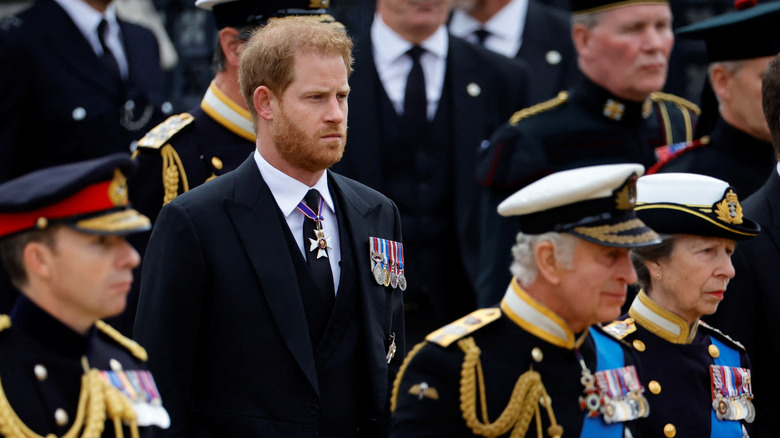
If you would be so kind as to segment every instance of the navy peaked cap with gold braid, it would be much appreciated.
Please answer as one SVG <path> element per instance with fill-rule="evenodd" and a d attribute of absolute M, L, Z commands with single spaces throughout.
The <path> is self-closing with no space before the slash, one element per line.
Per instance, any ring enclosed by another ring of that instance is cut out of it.
<path fill-rule="evenodd" d="M 194 3 L 199 9 L 212 10 L 218 30 L 227 27 L 233 27 L 256 26 L 265 24 L 269 19 L 294 15 L 307 15 L 327 17 L 330 21 L 336 21 L 331 17 L 325 15 L 326 9 L 330 6 L 331 0 L 198 0 Z"/>
<path fill-rule="evenodd" d="M 639 219 L 634 212 L 636 197 L 636 180 L 645 172 L 641 164 L 611 164 L 584 167 L 553 173 L 519 190 L 499 205 L 498 212 L 503 216 L 515 216 L 524 234 L 541 234 L 547 232 L 564 232 L 600 245 L 615 247 L 636 247 L 650 245 L 660 242 L 659 236 Z"/>
<path fill-rule="evenodd" d="M 571 0 L 570 3 L 571 10 L 573 15 L 595 13 L 626 6 L 653 4 L 669 4 L 669 0 L 622 0 L 618 1 L 614 0 Z"/>
<path fill-rule="evenodd" d="M 150 229 L 150 220 L 129 206 L 126 178 L 135 168 L 135 162 L 131 160 L 129 154 L 118 153 L 101 158 L 46 168 L 16 178 L 0 185 L 0 237 L 35 229 L 44 229 L 55 224 L 64 224 L 82 232 L 106 235 L 117 234 L 121 235 Z"/>
<path fill-rule="evenodd" d="M 757 235 L 760 230 L 760 226 L 743 215 L 741 206 L 734 188 L 724 181 L 709 176 L 685 173 L 661 173 L 640 177 L 637 184 L 638 196 L 636 210 L 638 217 L 659 233 L 668 234 L 688 234 L 742 240 L 747 240 Z"/>

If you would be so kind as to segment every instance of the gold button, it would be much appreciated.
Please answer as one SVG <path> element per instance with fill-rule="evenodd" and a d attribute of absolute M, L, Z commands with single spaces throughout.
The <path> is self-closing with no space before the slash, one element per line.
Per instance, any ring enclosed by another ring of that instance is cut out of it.
<path fill-rule="evenodd" d="M 660 393 L 661 391 L 661 387 L 660 383 L 654 380 L 653 380 L 648 383 L 648 388 L 651 393 L 656 395 Z"/>
<path fill-rule="evenodd" d="M 214 156 L 211 160 L 211 163 L 214 168 L 218 170 L 222 170 L 224 166 L 222 160 L 218 157 Z"/>
<path fill-rule="evenodd" d="M 669 423 L 664 426 L 664 435 L 669 438 L 672 438 L 676 436 L 676 428 L 673 424 Z"/>
<path fill-rule="evenodd" d="M 47 218 L 43 217 L 39 217 L 36 221 L 36 228 L 40 229 L 44 229 L 48 226 L 48 222 Z"/>
<path fill-rule="evenodd" d="M 644 352 L 646 348 L 645 344 L 640 340 L 637 339 L 632 342 L 632 344 L 635 349 L 640 352 Z"/>
<path fill-rule="evenodd" d="M 67 412 L 63 409 L 62 408 L 58 408 L 57 410 L 56 408 L 54 415 L 56 424 L 59 426 L 66 426 L 68 423 L 68 416 Z"/>
<path fill-rule="evenodd" d="M 541 349 L 535 346 L 532 350 L 531 354 L 534 361 L 538 363 L 542 361 L 543 359 L 543 353 Z"/>
<path fill-rule="evenodd" d="M 718 358 L 720 354 L 719 350 L 717 346 L 711 344 L 710 346 L 709 344 L 708 351 L 709 355 L 713 358 Z"/>
<path fill-rule="evenodd" d="M 41 364 L 36 364 L 34 367 L 34 373 L 36 377 L 39 381 L 44 381 L 48 378 L 48 374 L 47 370 L 45 366 Z"/>

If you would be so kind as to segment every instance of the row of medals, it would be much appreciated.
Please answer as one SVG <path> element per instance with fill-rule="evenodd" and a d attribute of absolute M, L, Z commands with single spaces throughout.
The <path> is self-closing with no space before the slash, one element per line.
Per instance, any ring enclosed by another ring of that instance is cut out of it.
<path fill-rule="evenodd" d="M 399 287 L 401 291 L 405 291 L 407 287 L 407 281 L 402 271 L 399 273 L 395 262 L 390 264 L 390 268 L 388 271 L 385 261 L 385 255 L 377 252 L 371 252 L 372 261 L 376 262 L 372 272 L 375 280 L 379 285 L 387 286 L 391 286 L 395 289 Z"/>

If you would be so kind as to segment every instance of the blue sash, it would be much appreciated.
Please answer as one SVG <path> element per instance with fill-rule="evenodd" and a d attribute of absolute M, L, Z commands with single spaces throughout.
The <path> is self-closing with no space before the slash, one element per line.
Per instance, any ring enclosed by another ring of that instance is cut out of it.
<path fill-rule="evenodd" d="M 592 328 L 590 328 L 590 334 L 594 341 L 597 354 L 597 358 L 596 371 L 620 368 L 624 367 L 624 359 L 622 349 L 618 343 Z M 583 438 L 623 438 L 624 423 L 618 423 L 608 424 L 604 422 L 601 415 L 594 417 L 585 417 L 580 437 Z"/>
<path fill-rule="evenodd" d="M 711 438 L 727 438 L 742 437 L 742 430 L 740 421 L 728 420 L 718 420 L 714 409 L 711 409 Z M 720 366 L 741 367 L 740 357 L 738 351 L 727 346 L 711 335 L 711 341 L 713 345 L 717 347 L 720 353 L 718 358 L 714 358 L 715 364 Z"/>

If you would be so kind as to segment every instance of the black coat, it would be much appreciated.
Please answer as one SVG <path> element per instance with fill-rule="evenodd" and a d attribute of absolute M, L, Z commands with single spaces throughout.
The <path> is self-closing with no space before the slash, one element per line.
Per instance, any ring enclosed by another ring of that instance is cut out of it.
<path fill-rule="evenodd" d="M 474 173 L 478 150 L 496 129 L 518 108 L 527 103 L 528 75 L 525 65 L 471 44 L 462 39 L 450 36 L 446 67 L 451 86 L 452 105 L 451 110 L 453 131 L 450 136 L 454 141 L 451 147 L 451 166 L 454 177 L 453 192 L 455 196 L 453 210 L 460 261 L 472 283 L 476 275 L 476 267 L 478 218 L 476 212 L 478 187 Z M 382 192 L 386 190 L 382 172 L 383 142 L 378 97 L 385 93 L 377 74 L 369 34 L 357 39 L 354 52 L 355 60 L 355 72 L 350 78 L 350 99 L 348 143 L 343 159 L 334 166 L 334 170 Z M 478 93 L 474 92 L 474 83 L 478 86 Z"/>
<path fill-rule="evenodd" d="M 777 365 L 780 361 L 780 342 L 777 338 L 777 315 L 780 310 L 780 296 L 777 292 L 777 274 L 780 257 L 780 177 L 774 169 L 766 183 L 743 203 L 743 214 L 761 226 L 761 232 L 753 239 L 739 243 L 732 259 L 736 274 L 729 284 L 724 299 L 715 314 L 705 319 L 716 325 L 725 333 L 744 345 L 752 361 L 756 412 L 755 433 L 752 437 L 774 437 L 780 429 L 780 418 L 777 414 L 780 409 L 780 399 L 776 398 L 780 390 L 780 381 L 777 377 Z"/>
<path fill-rule="evenodd" d="M 755 138 L 744 132 L 737 129 L 725 122 L 722 118 L 718 118 L 715 126 L 709 137 L 709 142 L 697 147 L 690 147 L 681 151 L 666 164 L 660 168 L 660 172 L 686 172 L 707 175 L 726 181 L 735 188 L 738 195 L 744 199 L 760 188 L 774 169 L 777 162 L 772 144 Z"/>
<path fill-rule="evenodd" d="M 98 157 L 117 152 L 130 152 L 131 142 L 140 139 L 146 131 L 161 121 L 164 79 L 159 63 L 158 44 L 150 30 L 119 20 L 129 70 L 124 91 L 109 79 L 98 56 L 65 11 L 53 0 L 36 0 L 35 5 L 16 16 L 6 17 L 0 24 L 0 106 L 0 182 L 40 168 Z M 121 125 L 122 113 L 128 100 L 135 106 L 132 116 L 133 123 Z"/>
<path fill-rule="evenodd" d="M 0 360 L 0 378 L 2 382 L 2 390 L 10 406 L 24 424 L 38 434 L 44 436 L 51 434 L 62 436 L 74 425 L 77 415 L 84 372 L 83 357 L 91 369 L 116 371 L 120 364 L 123 371 L 146 370 L 145 363 L 103 330 L 93 327 L 87 335 L 78 334 L 35 305 L 24 296 L 20 296 L 11 313 L 11 326 L 0 332 L 0 354 L 5 360 Z M 114 423 L 107 420 L 102 437 L 114 437 Z M 155 436 L 155 427 L 141 427 L 141 437 Z M 59 426 L 55 418 L 64 412 L 66 421 Z M 135 353 L 143 357 L 143 350 L 135 346 Z M 125 427 L 123 432 L 125 437 L 130 437 L 130 430 Z M 0 428 L 8 427 L 0 419 Z"/>
<path fill-rule="evenodd" d="M 155 371 L 172 418 L 171 436 L 223 437 L 227 436 L 312 437 L 318 433 L 320 405 L 340 406 L 340 400 L 321 400 L 315 360 L 294 263 L 285 234 L 287 226 L 251 155 L 238 169 L 183 194 L 163 208 L 154 227 L 144 262 L 140 301 L 134 331 L 135 337 L 145 344 L 151 355 L 150 368 Z M 401 241 L 400 216 L 393 203 L 377 192 L 331 172 L 329 186 L 346 221 L 339 224 L 340 231 L 349 233 L 357 271 L 358 306 L 355 313 L 361 325 L 359 367 L 365 376 L 362 423 L 380 424 L 387 409 L 390 382 L 405 354 L 402 292 L 377 285 L 370 271 L 369 236 Z M 385 356 L 394 335 L 398 353 L 388 365 Z"/>
<path fill-rule="evenodd" d="M 520 228 L 512 218 L 503 218 L 497 214 L 497 206 L 511 194 L 536 180 L 553 172 L 592 165 L 633 162 L 649 167 L 656 162 L 655 148 L 676 142 L 691 141 L 696 119 L 696 107 L 691 103 L 671 95 L 655 94 L 645 102 L 627 102 L 615 96 L 585 77 L 577 85 L 553 99 L 519 111 L 492 136 L 489 147 L 480 155 L 477 171 L 478 180 L 487 188 L 481 200 L 480 211 L 482 225 L 479 256 L 479 276 L 477 280 L 478 306 L 494 305 L 499 300 L 510 277 L 511 249 Z M 623 109 L 619 121 L 604 114 L 620 105 Z"/>

